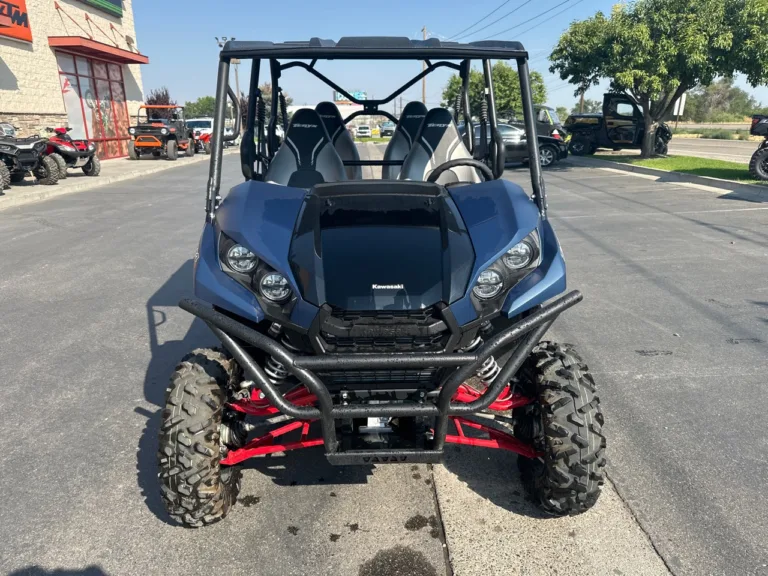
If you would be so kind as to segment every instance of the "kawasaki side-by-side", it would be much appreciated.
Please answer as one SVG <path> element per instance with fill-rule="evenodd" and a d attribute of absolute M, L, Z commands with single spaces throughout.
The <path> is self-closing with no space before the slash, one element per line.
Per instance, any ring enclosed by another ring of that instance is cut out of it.
<path fill-rule="evenodd" d="M 527 138 L 532 195 L 504 178 L 504 143 L 497 126 L 491 59 L 516 60 L 527 135 L 536 133 L 526 49 L 518 42 L 485 41 L 466 44 L 428 40 L 357 37 L 285 43 L 229 41 L 220 54 L 205 221 L 194 265 L 194 299 L 182 299 L 180 307 L 206 323 L 222 347 L 194 350 L 182 358 L 171 378 L 161 424 L 158 459 L 162 496 L 170 515 L 183 526 L 198 527 L 223 519 L 237 499 L 244 460 L 304 449 L 321 450 L 332 465 L 440 463 L 448 443 L 516 452 L 524 486 L 545 511 L 554 514 L 578 514 L 596 504 L 604 479 L 605 441 L 600 403 L 590 371 L 572 345 L 542 340 L 558 316 L 583 299 L 578 290 L 567 291 L 564 257 L 547 213 L 547 202 L 536 138 Z M 397 60 L 426 63 L 424 71 L 382 99 L 360 101 L 322 73 L 327 60 Z M 344 119 L 331 101 L 296 111 L 290 120 L 278 114 L 281 74 L 290 68 L 301 68 L 363 108 Z M 438 68 L 458 72 L 463 90 L 455 110 L 428 109 L 418 101 L 406 105 L 398 119 L 381 108 Z M 361 159 L 346 124 L 360 115 L 384 117 L 397 125 L 381 161 Z M 237 139 L 244 122 L 239 162 L 245 180 L 224 194 L 220 190 L 225 140 Z M 232 60 L 252 59 L 248 109 L 243 111 L 228 81 Z M 483 69 L 485 102 L 481 110 L 470 110 L 469 79 L 473 61 Z M 236 125 L 230 135 L 223 130 L 228 98 L 236 111 Z M 362 167 L 381 166 L 382 179 L 361 179 Z M 266 81 L 272 86 L 269 118 L 259 85 Z M 277 137 L 277 124 L 287 124 L 282 144 Z M 455 124 L 460 119 L 471 128 L 460 135 Z"/>

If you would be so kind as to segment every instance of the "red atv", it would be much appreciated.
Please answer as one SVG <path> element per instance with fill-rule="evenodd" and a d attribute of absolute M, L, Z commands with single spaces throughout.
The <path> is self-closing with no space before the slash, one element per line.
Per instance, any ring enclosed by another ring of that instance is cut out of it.
<path fill-rule="evenodd" d="M 60 127 L 58 128 L 46 128 L 46 132 L 55 134 L 48 138 L 47 155 L 52 157 L 57 163 L 61 179 L 66 178 L 68 168 L 81 168 L 86 176 L 99 176 L 101 167 L 100 161 L 96 154 L 96 146 L 87 140 L 73 140 L 67 133 L 73 129 L 69 127 Z"/>
<path fill-rule="evenodd" d="M 211 133 L 206 132 L 202 132 L 199 130 L 194 130 L 194 137 L 197 151 L 201 151 L 207 154 L 211 154 Z"/>

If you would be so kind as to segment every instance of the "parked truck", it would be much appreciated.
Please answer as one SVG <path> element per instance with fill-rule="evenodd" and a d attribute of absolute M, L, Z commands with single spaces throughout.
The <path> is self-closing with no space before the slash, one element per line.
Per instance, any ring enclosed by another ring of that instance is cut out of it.
<path fill-rule="evenodd" d="M 571 136 L 569 147 L 571 153 L 575 155 L 591 155 L 599 148 L 606 148 L 616 150 L 642 148 L 645 127 L 645 123 L 642 111 L 636 102 L 628 95 L 608 93 L 603 96 L 603 113 L 573 114 L 566 119 L 564 126 Z M 667 124 L 662 122 L 656 130 L 654 149 L 656 154 L 666 155 L 672 131 Z"/>

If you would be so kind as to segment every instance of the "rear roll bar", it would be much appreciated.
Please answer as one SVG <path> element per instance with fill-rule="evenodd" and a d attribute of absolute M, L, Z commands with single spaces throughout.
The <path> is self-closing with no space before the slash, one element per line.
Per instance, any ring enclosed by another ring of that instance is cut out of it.
<path fill-rule="evenodd" d="M 280 411 L 294 418 L 305 420 L 320 420 L 326 452 L 332 454 L 338 451 L 335 420 L 348 418 L 436 416 L 433 450 L 442 451 L 445 441 L 449 415 L 478 412 L 487 409 L 501 392 L 504 386 L 518 370 L 559 314 L 581 301 L 583 297 L 577 290 L 568 294 L 541 308 L 493 337 L 472 353 L 332 354 L 321 356 L 303 356 L 293 354 L 272 339 L 196 300 L 184 299 L 178 304 L 182 309 L 203 320 L 242 367 L 246 375 Z M 391 403 L 352 405 L 335 405 L 328 389 L 312 370 L 334 369 L 339 370 L 400 368 L 418 368 L 427 366 L 458 367 L 443 380 L 437 403 Z M 286 400 L 241 343 L 245 343 L 273 356 L 317 398 L 318 407 L 298 406 Z M 476 371 L 488 357 L 511 348 L 515 350 L 497 378 L 481 397 L 470 403 L 456 403 L 451 401 L 459 386 Z"/>

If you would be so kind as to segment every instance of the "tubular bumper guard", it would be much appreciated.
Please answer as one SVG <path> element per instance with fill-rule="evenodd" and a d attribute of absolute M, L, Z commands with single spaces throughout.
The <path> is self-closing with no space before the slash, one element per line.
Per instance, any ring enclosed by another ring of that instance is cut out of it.
<path fill-rule="evenodd" d="M 333 464 L 356 464 L 377 461 L 434 463 L 441 461 L 447 432 L 449 416 L 480 412 L 488 408 L 500 394 L 560 313 L 581 301 L 583 297 L 579 291 L 572 292 L 539 309 L 490 339 L 473 353 L 330 354 L 323 356 L 304 356 L 292 354 L 274 340 L 216 311 L 199 301 L 184 298 L 179 304 L 181 308 L 204 321 L 240 365 L 246 374 L 280 412 L 300 420 L 320 420 L 327 459 Z M 336 370 L 409 368 L 456 367 L 441 383 L 437 402 L 414 403 L 394 402 L 357 405 L 335 405 L 325 385 L 312 370 L 332 368 Z M 340 451 L 335 422 L 339 419 L 378 417 L 417 417 L 436 417 L 432 447 L 427 450 L 402 450 Z M 244 349 L 238 340 L 262 350 L 275 358 L 317 398 L 317 406 L 298 406 L 285 399 L 262 369 Z M 491 355 L 505 352 L 514 345 L 514 351 L 498 375 L 482 396 L 471 402 L 452 402 L 452 398 L 462 383 L 472 376 Z"/>

